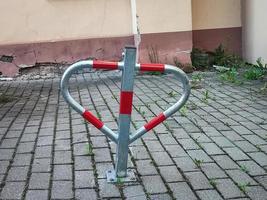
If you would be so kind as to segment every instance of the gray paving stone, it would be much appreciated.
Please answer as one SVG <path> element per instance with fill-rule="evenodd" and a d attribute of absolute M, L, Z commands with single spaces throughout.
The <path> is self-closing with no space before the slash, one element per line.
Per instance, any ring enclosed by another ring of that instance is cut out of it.
<path fill-rule="evenodd" d="M 32 172 L 50 172 L 51 170 L 51 159 L 49 158 L 39 158 L 41 159 L 37 158 L 39 159 L 34 159 L 32 167 Z"/>
<path fill-rule="evenodd" d="M 54 165 L 53 178 L 53 180 L 72 180 L 72 165 Z"/>
<path fill-rule="evenodd" d="M 89 197 L 92 200 L 97 200 L 97 194 L 95 190 L 93 189 L 76 189 L 75 192 L 75 199 L 84 200 L 88 200 Z"/>
<path fill-rule="evenodd" d="M 205 189 L 211 189 L 212 187 L 209 183 L 208 179 L 205 176 L 202 172 L 188 172 L 190 173 L 185 173 L 185 175 L 191 184 L 194 189 L 194 190 Z"/>
<path fill-rule="evenodd" d="M 23 190 L 24 192 L 25 182 L 7 182 L 3 188 L 2 193 L 1 191 L 0 199 L 20 199 L 22 198 Z"/>
<path fill-rule="evenodd" d="M 244 168 L 248 171 L 247 173 L 253 176 L 262 175 L 266 174 L 265 170 L 256 163 L 253 161 L 242 161 L 238 162 L 239 165 Z"/>
<path fill-rule="evenodd" d="M 72 163 L 72 159 L 71 152 L 69 151 L 56 151 L 54 154 L 54 159 L 53 163 L 56 164 L 70 164 Z"/>
<path fill-rule="evenodd" d="M 250 131 L 250 130 L 243 126 L 232 126 L 230 127 L 238 133 L 238 134 L 243 135 L 248 135 L 253 133 Z"/>
<path fill-rule="evenodd" d="M 235 144 L 241 149 L 245 152 L 254 152 L 259 150 L 253 145 L 247 141 L 236 141 Z"/>
<path fill-rule="evenodd" d="M 75 171 L 75 188 L 90 188 L 95 187 L 95 183 L 93 171 Z"/>
<path fill-rule="evenodd" d="M 172 199 L 170 195 L 168 194 L 155 194 L 150 196 L 151 200 L 171 200 Z"/>
<path fill-rule="evenodd" d="M 53 136 L 45 136 L 41 137 L 38 137 L 37 144 L 37 146 L 43 146 L 52 145 L 53 143 Z"/>
<path fill-rule="evenodd" d="M 8 173 L 7 180 L 8 181 L 26 181 L 28 172 L 29 170 L 29 166 L 24 166 L 26 167 L 11 167 Z"/>
<path fill-rule="evenodd" d="M 213 156 L 213 158 L 220 167 L 224 169 L 236 169 L 240 167 L 227 155 L 219 155 L 217 156 Z"/>
<path fill-rule="evenodd" d="M 254 153 L 249 153 L 249 156 L 254 160 L 261 166 L 266 166 L 267 164 L 267 155 L 262 152 L 256 152 Z"/>
<path fill-rule="evenodd" d="M 191 150 L 187 151 L 187 152 L 193 160 L 199 160 L 205 162 L 212 162 L 212 159 L 202 150 Z"/>
<path fill-rule="evenodd" d="M 9 165 L 10 162 L 8 161 L 0 161 L 0 174 L 5 174 Z"/>
<path fill-rule="evenodd" d="M 72 183 L 71 181 L 53 181 L 52 183 L 51 198 L 54 199 L 71 199 L 73 198 Z"/>
<path fill-rule="evenodd" d="M 161 166 L 163 167 L 159 167 L 160 173 L 162 177 L 163 177 L 166 182 L 173 182 L 184 181 L 184 179 L 181 174 L 177 169 L 175 166 Z"/>
<path fill-rule="evenodd" d="M 14 152 L 14 149 L 0 149 L 0 160 L 11 160 Z"/>
<path fill-rule="evenodd" d="M 224 152 L 214 143 L 203 143 L 202 146 L 209 156 L 210 155 L 217 155 L 224 154 Z"/>
<path fill-rule="evenodd" d="M 137 162 L 136 160 L 137 169 L 138 173 L 143 176 L 146 175 L 153 175 L 157 174 L 157 172 L 152 160 L 138 160 Z"/>
<path fill-rule="evenodd" d="M 200 190 L 202 191 L 198 191 L 196 192 L 200 199 L 203 200 L 223 200 L 223 199 L 216 190 Z"/>
<path fill-rule="evenodd" d="M 146 195 L 141 185 L 130 185 L 126 187 L 123 190 L 124 194 L 127 199 L 136 200 L 141 200 L 146 199 Z"/>
<path fill-rule="evenodd" d="M 108 148 L 102 148 L 98 149 L 94 152 L 95 156 L 95 161 L 98 162 L 110 162 L 111 160 L 110 152 Z"/>
<path fill-rule="evenodd" d="M 87 156 L 75 156 L 74 159 L 74 166 L 75 170 L 91 170 L 93 169 L 92 160 L 91 162 L 91 157 Z"/>
<path fill-rule="evenodd" d="M 119 190 L 117 189 L 119 188 L 115 186 L 117 185 L 112 184 L 108 184 L 106 181 L 106 179 L 100 179 L 98 180 L 99 184 L 100 194 L 100 198 L 106 198 L 119 197 L 121 196 Z"/>
<path fill-rule="evenodd" d="M 66 139 L 62 140 L 55 140 L 55 151 L 62 151 L 71 150 L 70 139 Z"/>
<path fill-rule="evenodd" d="M 169 155 L 165 152 L 152 152 L 151 154 L 155 162 L 158 166 L 173 165 L 174 165 L 174 164 Z"/>
<path fill-rule="evenodd" d="M 164 184 L 160 176 L 153 175 L 155 176 L 143 176 L 142 179 L 144 186 L 146 189 L 146 190 L 149 194 L 162 193 L 166 193 L 167 191 L 167 189 Z"/>
<path fill-rule="evenodd" d="M 48 200 L 48 190 L 28 190 L 27 195 L 26 193 L 26 198 L 24 199 L 29 200 L 37 200 L 35 199 L 42 200 Z"/>
<path fill-rule="evenodd" d="M 246 192 L 251 199 L 254 200 L 261 200 L 266 199 L 267 195 L 266 189 L 265 191 L 264 188 L 258 186 L 254 186 L 252 187 L 248 187 Z"/>
<path fill-rule="evenodd" d="M 260 183 L 266 190 L 267 188 L 267 175 L 263 175 L 265 176 L 260 176 L 254 177 L 258 183 Z"/>
<path fill-rule="evenodd" d="M 257 185 L 257 183 L 248 175 L 244 172 L 240 170 L 226 170 L 226 172 L 229 176 L 230 177 L 238 184 L 244 185 L 245 184 Z"/>
<path fill-rule="evenodd" d="M 12 166 L 26 166 L 31 164 L 31 160 L 33 155 L 31 154 L 16 154 L 16 155 L 13 161 Z"/>
<path fill-rule="evenodd" d="M 49 188 L 50 174 L 51 173 L 32 173 L 30 178 L 29 187 L 31 189 L 47 189 Z"/>
<path fill-rule="evenodd" d="M 218 165 L 215 163 L 203 163 L 202 165 L 201 163 L 201 168 L 205 174 L 209 179 L 220 178 L 226 178 L 227 176 L 224 171 L 220 169 Z"/>
<path fill-rule="evenodd" d="M 45 158 L 52 157 L 52 146 L 43 146 L 41 147 L 36 147 L 35 152 L 35 158 Z"/>
<path fill-rule="evenodd" d="M 190 171 L 198 171 L 198 169 L 196 165 L 190 157 L 182 157 L 180 158 L 174 158 L 175 163 L 176 163 L 178 168 L 179 168 L 183 171 L 185 172 Z"/>
<path fill-rule="evenodd" d="M 173 196 L 177 199 L 182 200 L 197 200 L 197 198 L 191 189 L 186 182 L 179 182 L 175 183 L 170 183 L 169 186 L 172 192 L 173 192 Z"/>
<path fill-rule="evenodd" d="M 232 198 L 243 197 L 245 196 L 233 182 L 229 179 L 217 179 L 216 182 L 216 187 L 223 196 L 223 197 L 227 199 L 228 198 Z"/>
<path fill-rule="evenodd" d="M 200 149 L 200 147 L 196 144 L 194 140 L 190 139 L 180 139 L 179 142 L 185 150 L 193 150 Z"/>
<path fill-rule="evenodd" d="M 130 147 L 130 150 L 132 155 L 136 160 L 143 159 L 148 159 L 150 158 L 148 153 L 147 152 L 147 151 L 144 146 L 134 146 Z"/>
<path fill-rule="evenodd" d="M 252 135 L 245 135 L 244 138 L 245 138 L 250 142 L 255 145 L 262 145 L 267 144 L 267 142 L 258 136 L 254 134 Z"/>
<path fill-rule="evenodd" d="M 187 156 L 187 154 L 180 145 L 165 145 L 165 147 L 167 151 L 170 155 L 172 158 L 179 157 L 183 157 Z"/>
<path fill-rule="evenodd" d="M 239 149 L 235 147 L 233 148 L 224 148 L 224 152 L 225 150 L 229 156 L 234 160 L 236 161 L 243 160 L 248 160 L 249 158 L 244 152 Z"/>
<path fill-rule="evenodd" d="M 163 147 L 162 146 L 159 141 L 145 141 L 145 145 L 146 144 L 149 151 L 152 152 L 157 152 L 164 151 Z"/>

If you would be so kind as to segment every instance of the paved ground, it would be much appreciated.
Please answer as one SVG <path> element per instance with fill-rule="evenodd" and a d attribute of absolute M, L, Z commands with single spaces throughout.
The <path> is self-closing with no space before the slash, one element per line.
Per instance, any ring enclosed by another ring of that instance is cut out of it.
<path fill-rule="evenodd" d="M 29 81 L 0 82 L 0 92 L 6 95 L 16 97 L 10 103 L 0 104 L 0 199 L 106 199 L 160 199 L 164 200 L 173 199 L 183 200 L 200 199 L 206 200 L 229 199 L 255 199 L 262 200 L 267 199 L 267 101 L 267 96 L 258 93 L 259 87 L 248 84 L 237 86 L 223 84 L 219 81 L 214 80 L 214 74 L 207 74 L 202 89 L 192 90 L 192 94 L 186 108 L 146 135 L 131 146 L 129 167 L 135 169 L 138 179 L 137 183 L 124 185 L 119 182 L 117 186 L 106 183 L 104 171 L 114 167 L 115 146 L 95 128 L 85 123 L 82 118 L 67 106 L 59 92 L 59 78 Z M 73 79 L 72 90 L 73 96 L 93 112 L 98 114 L 110 128 L 117 131 L 118 102 L 120 82 L 120 74 L 103 72 L 78 75 Z M 132 127 L 138 127 L 173 103 L 179 95 L 180 90 L 172 76 L 137 76 L 135 84 L 134 111 L 132 116 L 133 122 Z"/>

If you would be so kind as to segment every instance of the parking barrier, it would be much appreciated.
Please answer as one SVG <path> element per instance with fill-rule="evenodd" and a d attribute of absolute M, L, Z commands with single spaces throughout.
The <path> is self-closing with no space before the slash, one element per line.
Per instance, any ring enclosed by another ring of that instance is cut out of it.
<path fill-rule="evenodd" d="M 106 174 L 108 182 L 115 183 L 119 180 L 122 182 L 127 182 L 136 181 L 135 174 L 131 169 L 127 170 L 128 153 L 130 144 L 161 123 L 180 109 L 186 102 L 190 94 L 190 90 L 189 81 L 186 74 L 180 69 L 174 66 L 163 64 L 136 64 L 136 47 L 126 47 L 124 51 L 124 58 L 122 62 L 113 62 L 94 60 L 80 61 L 70 66 L 64 73 L 61 80 L 60 86 L 62 94 L 67 103 L 85 119 L 92 124 L 114 142 L 117 144 L 116 159 L 116 163 L 115 170 L 108 170 Z M 122 79 L 120 97 L 119 124 L 119 130 L 117 134 L 110 129 L 99 119 L 73 99 L 69 92 L 69 80 L 73 74 L 80 70 L 90 68 L 98 70 L 102 69 L 113 70 L 122 70 Z M 183 84 L 183 91 L 181 97 L 176 103 L 141 127 L 134 133 L 130 135 L 130 126 L 132 107 L 133 96 L 134 78 L 136 71 L 145 72 L 151 72 L 172 73 Z"/>

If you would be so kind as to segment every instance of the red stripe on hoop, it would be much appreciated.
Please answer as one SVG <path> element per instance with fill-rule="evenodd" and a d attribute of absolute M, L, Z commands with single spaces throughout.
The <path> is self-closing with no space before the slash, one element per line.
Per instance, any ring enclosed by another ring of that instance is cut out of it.
<path fill-rule="evenodd" d="M 120 98 L 120 114 L 126 114 L 130 115 L 132 111 L 132 107 L 133 93 L 132 91 L 121 91 Z"/>
<path fill-rule="evenodd" d="M 93 68 L 98 69 L 108 69 L 113 70 L 118 69 L 118 63 L 116 62 L 101 61 L 99 60 L 93 60 Z"/>
<path fill-rule="evenodd" d="M 146 124 L 144 126 L 147 131 L 151 130 L 152 129 L 159 124 L 165 120 L 166 120 L 166 118 L 162 112 L 161 114 L 160 114 L 156 117 L 154 118 Z"/>
<path fill-rule="evenodd" d="M 140 71 L 155 71 L 164 72 L 165 68 L 165 65 L 163 64 L 140 64 Z"/>
<path fill-rule="evenodd" d="M 89 122 L 93 124 L 96 128 L 101 129 L 104 125 L 102 121 L 101 121 L 90 112 L 86 110 L 82 115 L 83 117 L 84 118 Z"/>

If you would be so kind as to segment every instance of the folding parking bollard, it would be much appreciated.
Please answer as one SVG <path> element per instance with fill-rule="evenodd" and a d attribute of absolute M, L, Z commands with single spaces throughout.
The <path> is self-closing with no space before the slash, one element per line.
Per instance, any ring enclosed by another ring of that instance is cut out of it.
<path fill-rule="evenodd" d="M 156 126 L 161 123 L 180 109 L 186 102 L 190 94 L 189 80 L 184 72 L 175 66 L 160 64 L 136 64 L 136 47 L 126 47 L 124 53 L 124 60 L 121 62 L 113 62 L 93 60 L 84 61 L 80 61 L 70 66 L 64 73 L 61 80 L 60 86 L 62 94 L 67 103 L 85 119 L 92 124 L 113 141 L 117 144 L 116 161 L 115 170 L 109 170 L 106 172 L 107 182 L 115 183 L 119 181 L 122 182 L 127 182 L 136 181 L 135 175 L 133 171 L 127 168 L 129 145 L 137 139 Z M 70 77 L 79 70 L 87 68 L 115 70 L 122 70 L 122 78 L 120 98 L 119 130 L 117 134 L 107 127 L 101 120 L 96 117 L 89 111 L 84 108 L 77 102 L 73 99 L 68 90 Z M 180 98 L 176 103 L 141 127 L 134 133 L 130 134 L 130 126 L 132 107 L 133 96 L 134 76 L 137 71 L 145 72 L 148 71 L 153 71 L 165 73 L 173 73 L 183 85 L 183 92 Z"/>

